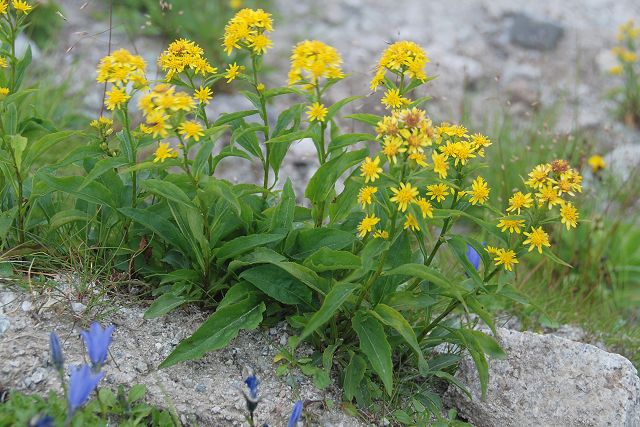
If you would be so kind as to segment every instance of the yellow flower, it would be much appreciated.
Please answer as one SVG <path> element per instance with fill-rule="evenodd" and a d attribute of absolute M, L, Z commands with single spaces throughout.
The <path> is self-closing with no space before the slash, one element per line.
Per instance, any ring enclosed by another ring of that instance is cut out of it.
<path fill-rule="evenodd" d="M 503 265 L 506 270 L 511 271 L 514 264 L 519 263 L 513 250 L 507 250 L 500 248 L 496 250 L 494 260 L 496 266 Z"/>
<path fill-rule="evenodd" d="M 388 239 L 389 235 L 389 232 L 385 230 L 379 230 L 374 233 L 374 238 Z"/>
<path fill-rule="evenodd" d="M 6 97 L 10 92 L 9 88 L 5 87 L 0 87 L 0 99 L 2 99 Z"/>
<path fill-rule="evenodd" d="M 415 203 L 417 204 L 421 211 L 423 219 L 424 219 L 428 216 L 429 218 L 433 218 L 433 207 L 429 201 L 423 198 L 418 198 Z"/>
<path fill-rule="evenodd" d="M 367 205 L 371 205 L 373 200 L 373 195 L 379 190 L 375 187 L 367 186 L 362 188 L 359 192 L 358 197 L 358 201 L 362 206 L 363 209 L 365 209 Z"/>
<path fill-rule="evenodd" d="M 242 0 L 229 0 L 229 7 L 231 7 L 233 9 L 239 9 L 241 6 L 242 8 Z"/>
<path fill-rule="evenodd" d="M 373 182 L 380 177 L 379 173 L 383 172 L 383 169 L 379 165 L 380 161 L 379 156 L 372 160 L 370 157 L 367 157 L 361 166 L 361 176 L 365 177 L 365 183 Z"/>
<path fill-rule="evenodd" d="M 400 41 L 390 45 L 384 52 L 381 57 L 376 66 L 374 78 L 372 80 L 370 86 L 372 90 L 376 90 L 384 79 L 386 71 L 406 75 L 410 78 L 414 78 L 423 82 L 426 81 L 426 75 L 424 71 L 426 64 L 429 60 L 424 51 L 418 44 L 408 41 Z"/>
<path fill-rule="evenodd" d="M 307 111 L 306 113 L 310 121 L 317 121 L 324 122 L 327 114 L 328 110 L 324 105 L 318 102 L 316 102 L 307 107 Z"/>
<path fill-rule="evenodd" d="M 146 123 L 141 126 L 141 130 L 145 133 L 152 134 L 154 138 L 160 137 L 164 138 L 168 136 L 168 130 L 171 129 L 171 125 L 168 122 L 169 118 L 160 110 L 154 111 L 145 117 Z"/>
<path fill-rule="evenodd" d="M 551 172 L 551 165 L 547 163 L 538 165 L 529 173 L 529 179 L 524 183 L 531 188 L 536 189 L 543 187 L 549 179 L 549 175 Z"/>
<path fill-rule="evenodd" d="M 479 204 L 481 205 L 485 203 L 489 196 L 490 190 L 487 185 L 487 182 L 479 175 L 472 184 L 471 196 L 469 201 L 473 205 Z"/>
<path fill-rule="evenodd" d="M 158 147 L 154 153 L 155 157 L 153 161 L 154 163 L 159 162 L 163 163 L 165 159 L 172 158 L 176 158 L 178 154 L 169 145 L 169 143 L 159 143 Z"/>
<path fill-rule="evenodd" d="M 495 247 L 490 246 L 486 246 L 485 251 L 489 253 L 490 255 L 494 255 L 494 256 L 498 254 L 500 250 L 501 249 L 499 249 Z"/>
<path fill-rule="evenodd" d="M 357 227 L 359 233 L 359 237 L 365 237 L 367 233 L 372 232 L 376 224 L 381 220 L 374 215 L 366 215 Z"/>
<path fill-rule="evenodd" d="M 388 159 L 390 163 L 396 163 L 398 154 L 406 152 L 406 148 L 403 148 L 403 144 L 402 139 L 398 138 L 386 138 L 383 144 L 382 152 Z"/>
<path fill-rule="evenodd" d="M 33 7 L 26 2 L 27 1 L 19 0 L 12 0 L 12 5 L 16 10 L 25 14 L 27 14 L 31 11 Z"/>
<path fill-rule="evenodd" d="M 420 228 L 415 217 L 411 214 L 407 214 L 406 220 L 403 227 L 405 230 L 410 228 L 413 231 L 420 231 Z"/>
<path fill-rule="evenodd" d="M 508 229 L 510 234 L 515 232 L 520 235 L 521 229 L 524 225 L 524 220 L 503 218 L 498 221 L 497 227 L 501 229 L 502 232 L 504 232 Z"/>
<path fill-rule="evenodd" d="M 516 211 L 519 216 L 522 208 L 532 208 L 533 203 L 532 195 L 529 193 L 525 194 L 519 191 L 518 190 L 509 200 L 509 206 L 506 210 L 508 212 L 512 212 Z"/>
<path fill-rule="evenodd" d="M 264 91 L 266 87 L 264 83 L 260 83 L 256 86 L 256 90 L 259 92 L 263 92 Z"/>
<path fill-rule="evenodd" d="M 102 83 L 112 83 L 123 86 L 130 82 L 136 87 L 143 87 L 147 84 L 145 76 L 146 63 L 142 57 L 131 53 L 125 49 L 120 49 L 115 51 L 110 55 L 103 57 L 100 61 L 97 68 L 97 82 Z"/>
<path fill-rule="evenodd" d="M 310 81 L 313 86 L 317 86 L 319 78 L 334 79 L 339 79 L 345 77 L 341 69 L 342 58 L 335 48 L 317 40 L 306 40 L 297 44 L 292 51 L 291 60 L 291 66 L 288 77 L 288 84 L 292 85 L 305 82 Z"/>
<path fill-rule="evenodd" d="M 184 121 L 178 128 L 179 133 L 187 139 L 191 138 L 195 140 L 195 141 L 199 141 L 201 137 L 205 135 L 203 128 L 201 124 L 195 121 Z"/>
<path fill-rule="evenodd" d="M 412 186 L 411 182 L 403 183 L 401 182 L 398 188 L 391 188 L 391 191 L 395 194 L 389 199 L 393 202 L 397 203 L 399 211 L 405 212 L 410 204 L 416 201 L 416 197 L 420 194 L 417 188 Z"/>
<path fill-rule="evenodd" d="M 492 144 L 488 137 L 479 133 L 475 133 L 471 138 L 471 142 L 473 145 L 474 149 L 480 153 L 482 153 L 482 148 L 483 149 L 488 147 L 492 145 Z"/>
<path fill-rule="evenodd" d="M 443 183 L 427 185 L 427 195 L 430 196 L 430 199 L 433 200 L 435 199 L 438 203 L 444 200 L 449 193 L 449 187 Z"/>
<path fill-rule="evenodd" d="M 603 157 L 599 155 L 593 155 L 588 159 L 588 163 L 591 168 L 593 173 L 597 173 L 601 170 L 604 170 L 607 166 L 605 161 Z"/>
<path fill-rule="evenodd" d="M 126 93 L 124 88 L 115 87 L 106 93 L 106 97 L 105 104 L 108 110 L 114 110 L 121 107 L 130 97 Z"/>
<path fill-rule="evenodd" d="M 405 105 L 408 105 L 411 101 L 408 99 L 403 97 L 400 93 L 399 89 L 389 89 L 382 98 L 381 102 L 385 107 L 387 109 L 397 109 Z"/>
<path fill-rule="evenodd" d="M 440 179 L 446 179 L 448 175 L 448 164 L 446 156 L 445 156 L 434 151 L 432 154 L 433 167 L 433 171 L 439 175 Z"/>
<path fill-rule="evenodd" d="M 6 58 L 2 56 L 0 56 L 0 68 L 7 68 L 8 66 L 8 62 Z"/>
<path fill-rule="evenodd" d="M 456 167 L 459 163 L 465 165 L 468 160 L 477 156 L 474 153 L 474 147 L 472 143 L 465 141 L 460 141 L 456 142 L 448 142 L 446 146 L 442 148 L 442 152 L 444 156 L 454 158 L 454 164 Z"/>
<path fill-rule="evenodd" d="M 243 72 L 245 68 L 244 66 L 239 66 L 235 61 L 232 65 L 231 63 L 226 70 L 225 77 L 227 79 L 226 82 L 229 83 L 235 79 L 237 77 Z"/>
<path fill-rule="evenodd" d="M 213 96 L 212 91 L 208 86 L 206 87 L 200 86 L 200 88 L 195 90 L 194 94 L 194 98 L 200 103 L 203 104 L 208 105 Z"/>
<path fill-rule="evenodd" d="M 0 0 L 0 15 L 3 15 L 7 13 L 8 5 L 7 1 L 5 0 Z"/>
<path fill-rule="evenodd" d="M 256 54 L 261 55 L 271 46 L 271 42 L 265 34 L 273 30 L 272 23 L 271 14 L 267 13 L 261 9 L 254 10 L 246 8 L 237 12 L 233 18 L 226 24 L 223 42 L 225 52 L 229 55 L 236 49 L 244 48 L 251 49 Z"/>
<path fill-rule="evenodd" d="M 614 66 L 609 69 L 609 73 L 613 75 L 621 75 L 623 71 L 623 67 L 619 65 L 615 65 L 617 66 Z"/>
<path fill-rule="evenodd" d="M 409 155 L 409 159 L 415 161 L 419 166 L 426 167 L 427 165 L 426 161 L 426 157 L 424 153 L 413 153 Z"/>
<path fill-rule="evenodd" d="M 539 192 L 536 195 L 536 196 L 541 204 L 547 203 L 550 210 L 554 205 L 560 204 L 562 200 L 559 195 L 558 191 L 551 185 L 546 185 L 541 187 Z"/>
<path fill-rule="evenodd" d="M 560 209 L 561 223 L 565 225 L 568 231 L 571 227 L 576 228 L 579 217 L 579 214 L 576 208 L 569 202 L 563 202 Z"/>
<path fill-rule="evenodd" d="M 187 69 L 193 70 L 197 74 L 203 75 L 216 73 L 217 69 L 209 64 L 207 60 L 204 56 L 204 51 L 199 45 L 192 41 L 185 39 L 178 39 L 171 43 L 166 50 L 162 52 L 158 59 L 158 64 L 162 70 L 166 72 L 166 80 L 170 81 L 175 75 L 180 73 Z"/>
<path fill-rule="evenodd" d="M 550 247 L 549 238 L 548 234 L 541 227 L 535 228 L 532 227 L 531 232 L 524 232 L 524 235 L 528 237 L 528 239 L 524 240 L 522 244 L 530 244 L 529 251 L 530 252 L 535 248 L 537 248 L 538 252 L 542 254 L 542 246 Z"/>

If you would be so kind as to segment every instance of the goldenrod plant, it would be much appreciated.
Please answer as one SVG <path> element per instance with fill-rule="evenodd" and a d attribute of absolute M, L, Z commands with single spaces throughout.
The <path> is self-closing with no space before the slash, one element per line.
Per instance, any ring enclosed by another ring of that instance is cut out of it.
<path fill-rule="evenodd" d="M 640 72 L 638 66 L 638 42 L 640 39 L 640 29 L 632 19 L 619 27 L 617 37 L 618 45 L 611 49 L 618 63 L 609 70 L 612 75 L 621 77 L 622 85 L 613 91 L 613 96 L 618 104 L 617 115 L 628 125 L 632 127 L 636 126 L 640 126 Z"/>
<path fill-rule="evenodd" d="M 337 49 L 317 40 L 305 40 L 293 47 L 287 85 L 268 88 L 261 74 L 275 28 L 271 14 L 261 9 L 240 9 L 226 25 L 222 45 L 228 55 L 240 50 L 247 54 L 247 63 L 230 58 L 226 64 L 210 62 L 199 45 L 183 38 L 172 42 L 158 59 L 161 81 L 150 80 L 149 67 L 140 56 L 118 48 L 99 62 L 96 82 L 107 86 L 104 115 L 95 119 L 84 136 L 86 145 L 71 151 L 58 165 L 37 170 L 37 194 L 50 203 L 38 206 L 40 230 L 82 236 L 88 248 L 112 248 L 116 269 L 132 278 L 143 278 L 155 284 L 155 301 L 145 315 L 150 318 L 164 315 L 186 303 L 195 302 L 214 311 L 192 336 L 182 341 L 164 361 L 161 368 L 196 358 L 229 344 L 239 331 L 284 320 L 297 332 L 277 356 L 280 374 L 297 365 L 321 387 L 328 386 L 332 369 L 337 366 L 346 404 L 367 407 L 372 401 L 392 398 L 403 381 L 426 383 L 437 378 L 457 383 L 452 374 L 462 350 L 470 353 L 476 363 L 483 388 L 487 386 L 488 356 L 505 356 L 493 336 L 475 328 L 462 313 L 475 314 L 496 331 L 487 303 L 502 298 L 524 301 L 511 285 L 518 263 L 533 250 L 560 264 L 547 231 L 555 224 L 563 225 L 568 233 L 578 226 L 579 214 L 571 199 L 582 190 L 580 174 L 563 159 L 537 165 L 502 206 L 492 206 L 485 162 L 493 164 L 492 140 L 459 124 L 433 122 L 424 106 L 429 97 L 417 97 L 428 80 L 428 55 L 417 42 L 399 41 L 387 46 L 375 67 L 370 90 L 383 89 L 384 116 L 363 113 L 344 116 L 341 110 L 359 96 L 329 102 L 328 90 L 348 77 Z M 279 173 L 291 144 L 310 137 L 316 148 L 319 165 L 304 191 L 309 205 L 299 205 L 291 181 L 281 182 Z M 213 85 L 224 82 L 239 88 L 254 108 L 210 117 L 206 105 L 216 101 Z M 216 176 L 217 166 L 232 157 L 237 161 L 257 162 L 263 170 L 262 183 L 231 183 Z M 8 196 L 18 220 L 6 229 L 18 231 L 18 241 L 24 240 L 25 193 L 18 184 Z M 21 128 L 3 125 L 3 145 L 19 153 L 42 149 L 28 141 L 12 142 Z M 458 230 L 459 222 L 483 230 L 488 239 L 480 241 Z M 315 348 L 314 357 L 298 357 L 296 349 L 304 340 Z M 366 133 L 344 133 L 341 123 L 364 123 Z M 292 100 L 282 111 L 272 111 L 275 96 Z M 5 181 L 13 178 L 15 154 L 2 170 Z M 4 109 L 18 87 L 10 79 L 9 95 L 2 103 Z M 65 164 L 79 167 L 81 174 L 65 174 Z M 435 347 L 458 349 L 448 354 L 437 353 Z M 134 110 L 142 113 L 142 122 L 134 121 Z M 16 7 L 10 22 L 21 19 Z M 426 408 L 439 416 L 437 405 Z M 361 143 L 372 143 L 373 152 Z"/>

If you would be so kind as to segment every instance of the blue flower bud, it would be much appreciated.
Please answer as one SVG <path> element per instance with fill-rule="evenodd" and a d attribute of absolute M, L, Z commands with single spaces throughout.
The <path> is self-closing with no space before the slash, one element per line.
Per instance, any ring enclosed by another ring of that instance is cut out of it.
<path fill-rule="evenodd" d="M 288 422 L 287 427 L 294 427 L 298 424 L 297 423 L 301 416 L 303 409 L 303 404 L 302 400 L 299 400 L 295 402 L 291 416 Z"/>
<path fill-rule="evenodd" d="M 99 323 L 93 322 L 88 331 L 82 331 L 81 334 L 84 340 L 86 348 L 94 370 L 100 368 L 106 361 L 108 353 L 108 349 L 112 341 L 112 334 L 114 330 L 114 326 L 112 325 L 103 329 Z"/>
<path fill-rule="evenodd" d="M 91 393 L 93 392 L 104 375 L 103 371 L 94 374 L 89 366 L 85 364 L 80 366 L 75 366 L 71 368 L 68 390 L 68 397 L 69 413 L 72 414 L 79 408 L 86 403 Z"/>
<path fill-rule="evenodd" d="M 50 347 L 52 364 L 58 371 L 62 371 L 64 367 L 64 359 L 63 354 L 59 340 L 57 334 L 54 332 L 50 332 Z"/>
<path fill-rule="evenodd" d="M 468 260 L 473 266 L 476 270 L 478 270 L 480 266 L 481 257 L 478 253 L 471 245 L 467 244 L 467 247 L 466 256 Z"/>

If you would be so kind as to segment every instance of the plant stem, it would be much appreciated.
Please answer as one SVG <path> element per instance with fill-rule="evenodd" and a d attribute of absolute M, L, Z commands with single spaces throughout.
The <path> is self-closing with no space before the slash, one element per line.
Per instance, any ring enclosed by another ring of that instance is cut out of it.
<path fill-rule="evenodd" d="M 269 191 L 269 171 L 270 151 L 270 147 L 268 143 L 270 131 L 269 129 L 268 118 L 266 110 L 266 101 L 262 93 L 258 88 L 259 83 L 258 76 L 258 58 L 256 55 L 252 55 L 253 81 L 255 90 L 260 102 L 260 114 L 264 124 L 263 132 L 265 145 L 265 158 L 263 164 L 264 168 L 263 181 L 263 186 L 265 190 L 263 194 L 263 201 L 266 201 Z"/>

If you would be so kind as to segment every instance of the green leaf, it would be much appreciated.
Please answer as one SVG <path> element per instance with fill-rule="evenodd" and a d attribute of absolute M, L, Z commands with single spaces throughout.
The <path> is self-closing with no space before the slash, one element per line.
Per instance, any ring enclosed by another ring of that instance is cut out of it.
<path fill-rule="evenodd" d="M 355 314 L 352 320 L 352 325 L 358 336 L 360 344 L 360 348 L 367 357 L 373 369 L 383 382 L 387 394 L 391 397 L 393 389 L 393 367 L 391 357 L 391 348 L 388 342 L 382 325 L 375 318 L 360 311 Z"/>
<path fill-rule="evenodd" d="M 302 230 L 297 233 L 293 242 L 286 252 L 293 259 L 301 260 L 306 258 L 321 248 L 325 247 L 338 250 L 343 249 L 353 243 L 356 238 L 355 233 L 348 232 L 333 228 L 315 228 Z"/>
<path fill-rule="evenodd" d="M 332 318 L 334 314 L 344 303 L 359 285 L 352 283 L 337 283 L 326 296 L 322 305 L 319 310 L 312 315 L 299 337 L 299 342 L 305 339 Z"/>
<path fill-rule="evenodd" d="M 87 175 L 84 180 L 84 182 L 80 188 L 81 189 L 83 188 L 91 182 L 94 181 L 105 173 L 110 171 L 129 163 L 126 159 L 119 157 L 107 157 L 96 162 L 91 170 Z"/>
<path fill-rule="evenodd" d="M 321 248 L 310 256 L 304 261 L 304 265 L 317 272 L 321 272 L 339 270 L 350 270 L 360 268 L 362 265 L 361 259 L 357 256 L 347 251 L 339 251 L 326 247 Z"/>
<path fill-rule="evenodd" d="M 128 397 L 128 402 L 131 403 L 135 402 L 141 399 L 145 396 L 147 390 L 145 385 L 143 384 L 136 384 L 129 390 Z"/>
<path fill-rule="evenodd" d="M 302 95 L 305 93 L 299 89 L 291 87 L 278 87 L 276 88 L 268 89 L 263 92 L 263 97 L 266 99 L 286 94 L 297 94 Z"/>
<path fill-rule="evenodd" d="M 68 209 L 56 213 L 49 221 L 49 225 L 52 229 L 56 229 L 71 222 L 78 221 L 86 222 L 90 218 L 86 212 L 75 209 Z"/>
<path fill-rule="evenodd" d="M 334 151 L 342 149 L 362 141 L 371 141 L 375 140 L 375 136 L 370 134 L 360 133 L 354 133 L 352 134 L 343 134 L 331 139 L 328 149 L 330 151 Z"/>
<path fill-rule="evenodd" d="M 300 140 L 305 138 L 309 136 L 308 130 L 303 130 L 301 131 L 297 131 L 283 134 L 274 138 L 268 139 L 267 144 L 273 145 L 281 143 L 288 143 Z"/>
<path fill-rule="evenodd" d="M 274 209 L 269 230 L 270 232 L 276 234 L 284 234 L 290 231 L 293 225 L 296 201 L 295 195 L 291 181 L 288 178 L 283 188 L 279 204 Z"/>
<path fill-rule="evenodd" d="M 344 118 L 349 118 L 360 122 L 368 124 L 372 126 L 377 126 L 377 125 L 382 119 L 382 117 L 377 115 L 371 114 L 352 114 L 347 116 Z"/>
<path fill-rule="evenodd" d="M 569 264 L 560 258 L 556 255 L 550 250 L 544 247 L 543 251 L 543 255 L 551 260 L 556 263 L 562 265 L 566 267 L 573 268 L 573 266 Z"/>
<path fill-rule="evenodd" d="M 44 153 L 56 146 L 59 142 L 67 141 L 71 136 L 78 135 L 78 131 L 58 131 L 60 132 L 49 133 L 35 141 L 30 142 L 24 161 L 26 168 L 31 168 L 40 158 Z"/>
<path fill-rule="evenodd" d="M 284 270 L 275 265 L 267 264 L 269 265 L 261 265 L 244 271 L 239 277 L 251 283 L 263 292 L 272 298 L 282 303 L 292 305 L 301 305 L 307 307 L 311 307 L 312 294 L 311 289 L 302 282 Z"/>
<path fill-rule="evenodd" d="M 22 171 L 22 164 L 23 154 L 27 148 L 28 140 L 24 137 L 20 135 L 10 135 L 8 138 L 9 142 L 15 161 L 16 166 L 18 170 Z"/>
<path fill-rule="evenodd" d="M 238 119 L 256 114 L 259 110 L 245 110 L 232 113 L 228 113 L 223 114 L 214 122 L 212 126 L 215 127 L 231 122 Z"/>
<path fill-rule="evenodd" d="M 1 117 L 2 126 L 5 134 L 9 136 L 16 135 L 18 130 L 18 120 L 17 109 L 15 103 L 9 103 L 6 108 L 5 113 Z"/>
<path fill-rule="evenodd" d="M 406 319 L 397 311 L 391 307 L 384 304 L 378 304 L 370 313 L 378 319 L 382 323 L 396 330 L 413 350 L 419 358 L 419 363 L 425 364 L 424 356 L 421 349 L 414 331 L 413 329 Z"/>
<path fill-rule="evenodd" d="M 159 368 L 165 368 L 183 361 L 197 359 L 201 357 L 207 352 L 225 347 L 238 333 L 242 329 L 255 329 L 263 319 L 262 313 L 266 310 L 265 304 L 254 297 L 249 297 L 240 302 L 226 306 L 216 311 L 188 338 L 182 341 L 166 359 L 160 364 Z"/>
<path fill-rule="evenodd" d="M 453 288 L 455 285 L 440 272 L 430 267 L 419 264 L 409 263 L 383 273 L 382 275 L 404 275 L 427 280 L 445 288 Z"/>
<path fill-rule="evenodd" d="M 122 207 L 118 211 L 142 225 L 162 238 L 167 243 L 177 246 L 183 254 L 189 256 L 192 254 L 190 244 L 176 226 L 166 219 L 159 216 L 154 212 L 136 208 Z"/>
<path fill-rule="evenodd" d="M 140 185 L 142 188 L 151 193 L 159 196 L 167 200 L 178 204 L 190 209 L 197 209 L 191 200 L 182 189 L 175 184 L 166 180 L 154 179 L 148 179 L 143 181 Z"/>
<path fill-rule="evenodd" d="M 321 165 L 309 181 L 304 195 L 313 203 L 316 204 L 327 200 L 337 181 L 342 174 L 350 168 L 364 159 L 369 153 L 368 148 L 356 151 L 346 152 Z"/>
<path fill-rule="evenodd" d="M 70 194 L 81 199 L 89 202 L 112 207 L 116 205 L 112 195 L 108 188 L 98 182 L 94 181 L 84 186 L 84 178 L 79 176 L 60 177 L 56 177 L 48 173 L 45 172 L 37 174 L 38 179 L 46 184 L 49 190 L 55 190 Z"/>
<path fill-rule="evenodd" d="M 452 251 L 462 265 L 467 274 L 473 279 L 477 286 L 483 286 L 483 281 L 475 268 L 470 262 L 467 257 L 466 253 L 468 249 L 466 241 L 456 236 L 453 236 L 447 240 L 447 244 L 452 250 Z M 482 253 L 483 252 L 487 253 L 483 249 Z M 480 254 L 482 252 L 477 252 Z"/>
<path fill-rule="evenodd" d="M 165 315 L 175 309 L 186 303 L 195 301 L 198 299 L 190 298 L 185 295 L 176 295 L 173 293 L 167 292 L 156 298 L 150 307 L 145 311 L 144 316 L 145 319 L 154 319 Z"/>
<path fill-rule="evenodd" d="M 352 96 L 343 99 L 335 103 L 328 108 L 326 119 L 325 117 L 326 122 L 330 122 L 333 118 L 343 107 L 349 103 L 354 101 L 360 98 L 364 98 L 361 96 Z"/>
<path fill-rule="evenodd" d="M 218 140 L 229 128 L 228 126 L 221 126 L 219 127 L 214 127 L 207 129 L 199 148 L 193 161 L 192 172 L 194 176 L 199 177 L 206 169 L 208 160 L 212 155 L 215 145 Z"/>
<path fill-rule="evenodd" d="M 284 238 L 284 234 L 252 234 L 254 235 L 241 236 L 223 244 L 216 254 L 217 260 L 217 264 L 220 265 L 229 258 L 237 257 L 237 256 L 250 251 L 256 247 L 280 241 Z"/>
<path fill-rule="evenodd" d="M 358 355 L 354 353 L 351 357 L 349 364 L 346 369 L 343 384 L 346 401 L 351 401 L 358 392 L 365 374 L 366 368 L 366 361 Z"/>
<path fill-rule="evenodd" d="M 0 211 L 0 240 L 5 240 L 7 235 L 9 232 L 13 223 L 15 217 L 17 213 L 18 207 L 14 205 L 14 207 L 5 211 Z"/>

